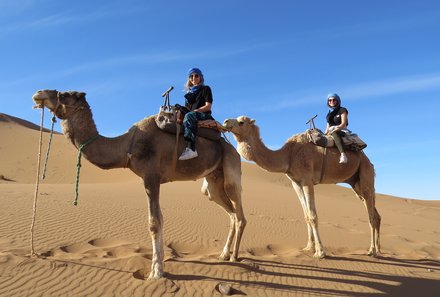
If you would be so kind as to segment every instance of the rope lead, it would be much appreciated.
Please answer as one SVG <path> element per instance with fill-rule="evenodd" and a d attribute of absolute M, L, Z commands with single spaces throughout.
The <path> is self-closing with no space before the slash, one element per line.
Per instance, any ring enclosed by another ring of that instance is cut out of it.
<path fill-rule="evenodd" d="M 85 147 L 94 141 L 98 138 L 99 134 L 97 134 L 79 146 L 78 150 L 77 165 L 77 169 L 75 187 L 75 196 L 73 204 L 75 206 L 77 206 L 78 202 L 79 186 L 79 177 L 80 173 L 81 163 L 82 152 Z"/>
<path fill-rule="evenodd" d="M 42 143 L 43 128 L 44 118 L 44 106 L 40 106 L 37 108 L 42 108 L 41 118 L 40 129 L 40 135 L 38 149 L 38 154 L 37 169 L 36 178 L 35 191 L 33 205 L 33 211 L 31 224 L 30 231 L 30 241 L 31 257 L 35 257 L 38 256 L 34 248 L 34 232 L 35 222 L 37 210 L 37 203 L 38 197 L 39 183 L 41 159 Z"/>
<path fill-rule="evenodd" d="M 46 171 L 49 157 L 49 154 L 51 146 L 53 136 L 54 126 L 55 122 L 56 124 L 56 118 L 54 115 L 52 118 L 52 123 L 51 128 L 50 137 L 47 150 L 45 162 L 43 172 L 41 179 L 45 179 L 46 175 Z"/>

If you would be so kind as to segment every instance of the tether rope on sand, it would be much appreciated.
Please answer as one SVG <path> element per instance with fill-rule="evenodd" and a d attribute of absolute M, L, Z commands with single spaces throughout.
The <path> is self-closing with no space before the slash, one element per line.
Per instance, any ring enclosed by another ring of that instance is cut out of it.
<path fill-rule="evenodd" d="M 35 221 L 37 209 L 38 191 L 39 188 L 40 172 L 41 157 L 42 145 L 43 126 L 44 116 L 44 107 L 36 106 L 36 108 L 42 108 L 41 118 L 40 131 L 39 145 L 38 154 L 37 170 L 36 179 L 35 192 L 33 204 L 33 208 L 32 221 L 30 229 L 31 236 L 30 240 L 31 250 L 31 257 L 34 257 L 39 256 L 35 253 L 34 246 L 34 233 Z"/>

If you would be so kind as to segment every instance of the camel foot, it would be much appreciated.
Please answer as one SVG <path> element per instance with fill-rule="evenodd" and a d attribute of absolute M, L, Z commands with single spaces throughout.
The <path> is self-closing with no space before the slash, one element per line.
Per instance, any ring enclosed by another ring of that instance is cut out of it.
<path fill-rule="evenodd" d="M 308 245 L 302 249 L 302 251 L 307 252 L 309 252 L 313 250 L 313 246 L 312 245 Z"/>
<path fill-rule="evenodd" d="M 232 255 L 229 260 L 231 262 L 237 262 L 238 260 L 236 256 Z"/>
<path fill-rule="evenodd" d="M 313 256 L 313 257 L 318 259 L 322 259 L 326 257 L 326 255 L 324 251 L 316 251 Z"/>
<path fill-rule="evenodd" d="M 377 257 L 377 253 L 375 249 L 374 248 L 370 248 L 367 254 L 369 256 L 373 257 Z"/>
<path fill-rule="evenodd" d="M 164 275 L 163 271 L 151 271 L 147 279 L 148 280 L 156 280 L 160 279 L 165 276 Z"/>
<path fill-rule="evenodd" d="M 228 253 L 223 252 L 221 255 L 220 253 L 219 260 L 226 261 L 230 260 L 230 256 L 228 251 Z"/>

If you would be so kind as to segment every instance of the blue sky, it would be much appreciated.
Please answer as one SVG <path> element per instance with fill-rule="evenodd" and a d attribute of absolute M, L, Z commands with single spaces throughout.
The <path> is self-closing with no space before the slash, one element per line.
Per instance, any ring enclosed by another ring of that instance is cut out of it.
<path fill-rule="evenodd" d="M 257 120 L 263 141 L 273 149 L 281 147 L 287 138 L 306 129 L 305 121 L 318 113 L 316 125 L 325 128 L 326 94 L 336 92 L 341 96 L 343 105 L 349 110 L 349 128 L 360 135 L 368 144 L 365 151 L 376 167 L 376 190 L 380 193 L 419 199 L 440 199 L 438 187 L 440 163 L 438 130 L 440 103 L 440 1 L 314 1 L 250 1 L 246 0 L 200 1 L 174 1 L 108 0 L 104 1 L 2 0 L 0 4 L 0 74 L 1 112 L 39 123 L 40 112 L 32 109 L 31 95 L 38 89 L 74 90 L 85 91 L 101 135 L 112 136 L 122 134 L 135 122 L 148 115 L 156 113 L 162 102 L 160 94 L 172 84 L 176 89 L 170 94 L 172 103 L 182 103 L 187 70 L 194 66 L 201 68 L 205 75 L 205 81 L 213 89 L 215 118 L 221 122 L 226 118 L 247 115 Z"/>

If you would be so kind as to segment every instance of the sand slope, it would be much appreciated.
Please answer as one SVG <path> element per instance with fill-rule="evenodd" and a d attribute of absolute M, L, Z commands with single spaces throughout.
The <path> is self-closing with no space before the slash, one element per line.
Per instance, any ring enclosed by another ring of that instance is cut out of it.
<path fill-rule="evenodd" d="M 79 206 L 72 206 L 76 168 L 76 150 L 62 135 L 54 135 L 46 179 L 41 183 L 34 234 L 36 251 L 41 254 L 41 258 L 30 258 L 30 231 L 39 132 L 9 116 L 0 123 L 0 296 L 221 296 L 216 286 L 223 282 L 231 284 L 235 296 L 380 296 L 440 296 L 440 201 L 418 201 L 377 194 L 377 207 L 382 217 L 382 255 L 376 259 L 366 256 L 370 236 L 367 216 L 364 206 L 348 188 L 332 185 L 319 185 L 316 191 L 321 237 L 329 258 L 317 260 L 300 249 L 306 245 L 306 229 L 300 204 L 284 175 L 268 173 L 252 164 L 243 163 L 243 205 L 248 222 L 240 250 L 240 263 L 231 263 L 217 260 L 227 234 L 229 221 L 225 213 L 200 193 L 201 181 L 164 184 L 161 189 L 161 204 L 165 222 L 164 234 L 167 278 L 157 281 L 148 281 L 143 278 L 143 270 L 149 272 L 151 261 L 151 243 L 147 226 L 147 201 L 140 179 L 127 170 L 100 170 L 84 160 L 80 178 Z M 44 132 L 46 144 L 49 135 Z"/>

